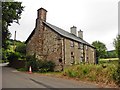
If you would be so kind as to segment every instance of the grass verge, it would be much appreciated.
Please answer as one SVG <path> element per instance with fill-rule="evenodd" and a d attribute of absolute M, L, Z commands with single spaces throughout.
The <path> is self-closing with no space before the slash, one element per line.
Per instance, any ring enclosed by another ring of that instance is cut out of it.
<path fill-rule="evenodd" d="M 101 65 L 86 64 L 79 64 L 81 65 L 77 65 L 71 66 L 67 68 L 66 67 L 63 73 L 66 77 L 67 76 L 74 78 L 77 78 L 81 80 L 89 81 L 99 83 L 103 83 L 107 85 L 115 84 L 115 82 L 114 78 L 116 77 L 115 74 L 116 69 L 117 71 L 117 66 L 114 64 L 108 64 L 104 65 L 100 64 Z"/>

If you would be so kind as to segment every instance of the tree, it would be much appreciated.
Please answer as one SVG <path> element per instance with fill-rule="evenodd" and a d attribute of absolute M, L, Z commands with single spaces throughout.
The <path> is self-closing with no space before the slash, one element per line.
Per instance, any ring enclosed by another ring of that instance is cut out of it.
<path fill-rule="evenodd" d="M 91 44 L 96 48 L 97 56 L 99 58 L 105 58 L 107 53 L 106 49 L 107 51 L 107 49 L 105 44 L 99 41 L 95 41 Z"/>
<path fill-rule="evenodd" d="M 10 37 L 10 33 L 8 29 L 8 26 L 12 26 L 10 25 L 14 22 L 19 24 L 19 20 L 21 17 L 22 12 L 24 8 L 21 4 L 23 3 L 19 2 L 2 2 L 2 46 L 5 50 L 7 48 L 8 44 L 8 42 L 7 42 Z"/>
<path fill-rule="evenodd" d="M 117 53 L 119 59 L 120 57 L 120 35 L 118 35 L 114 40 L 113 44 Z"/>
<path fill-rule="evenodd" d="M 117 58 L 117 55 L 116 50 L 110 50 L 112 51 L 107 51 L 107 55 L 106 58 Z"/>
<path fill-rule="evenodd" d="M 22 42 L 16 42 L 16 46 L 15 51 L 20 53 L 21 57 L 21 59 L 24 59 L 26 54 L 26 45 Z"/>

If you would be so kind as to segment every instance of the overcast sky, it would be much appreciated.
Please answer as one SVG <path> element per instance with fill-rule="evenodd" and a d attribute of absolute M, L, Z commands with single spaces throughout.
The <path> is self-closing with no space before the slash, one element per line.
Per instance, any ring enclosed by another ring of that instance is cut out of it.
<path fill-rule="evenodd" d="M 17 35 L 16 39 L 18 40 L 25 41 L 28 37 L 35 27 L 35 23 L 37 16 L 37 10 L 42 7 L 46 9 L 48 11 L 47 14 L 47 22 L 48 22 L 65 30 L 69 32 L 70 32 L 70 27 L 74 26 L 73 25 L 77 27 L 77 31 L 81 29 L 83 32 L 83 37 L 87 42 L 91 44 L 94 41 L 98 40 L 106 44 L 106 46 L 108 50 L 112 50 L 114 49 L 113 45 L 113 41 L 116 36 L 118 33 L 118 1 L 120 0 L 15 0 L 17 1 L 21 1 L 24 3 L 21 5 L 25 6 L 24 11 L 22 14 L 20 22 L 20 25 L 14 23 L 9 28 L 12 34 L 12 39 L 14 36 L 15 29 L 17 31 Z"/>

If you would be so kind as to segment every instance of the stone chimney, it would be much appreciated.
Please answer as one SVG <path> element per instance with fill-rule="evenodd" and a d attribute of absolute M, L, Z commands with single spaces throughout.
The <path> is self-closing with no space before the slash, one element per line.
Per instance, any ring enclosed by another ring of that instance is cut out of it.
<path fill-rule="evenodd" d="M 47 10 L 43 9 L 45 8 L 41 8 L 37 10 L 38 12 L 38 16 L 36 17 L 43 21 L 46 21 L 46 18 Z"/>
<path fill-rule="evenodd" d="M 79 30 L 78 33 L 78 38 L 79 36 L 82 40 L 83 38 L 83 31 Z"/>
<path fill-rule="evenodd" d="M 77 34 L 76 33 L 76 29 L 78 29 L 74 26 L 70 28 L 72 34 L 76 36 Z"/>

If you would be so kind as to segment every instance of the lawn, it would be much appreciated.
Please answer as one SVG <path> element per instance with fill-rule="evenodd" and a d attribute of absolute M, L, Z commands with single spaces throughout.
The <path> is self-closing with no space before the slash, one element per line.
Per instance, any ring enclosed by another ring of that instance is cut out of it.
<path fill-rule="evenodd" d="M 118 58 L 109 58 L 105 59 L 101 59 L 99 60 L 99 64 L 112 64 L 117 65 L 118 63 Z"/>
<path fill-rule="evenodd" d="M 113 60 L 111 61 L 115 60 L 118 60 L 118 58 L 107 58 L 105 59 L 100 59 L 100 61 L 106 61 Z"/>

